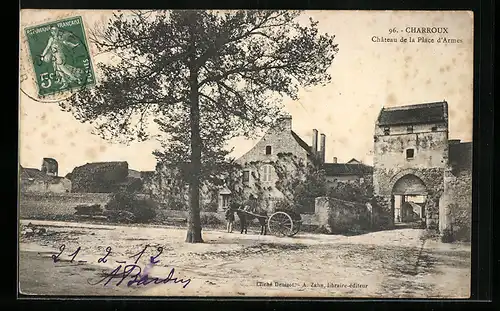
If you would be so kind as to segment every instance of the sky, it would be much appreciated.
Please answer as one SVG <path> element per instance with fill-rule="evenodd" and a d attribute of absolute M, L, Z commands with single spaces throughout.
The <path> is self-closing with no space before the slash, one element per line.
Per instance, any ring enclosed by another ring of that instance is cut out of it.
<path fill-rule="evenodd" d="M 334 156 L 341 162 L 348 162 L 352 157 L 372 165 L 373 138 L 375 122 L 381 108 L 447 100 L 449 108 L 449 138 L 472 142 L 473 72 L 473 15 L 468 12 L 321 11 L 305 11 L 301 19 L 306 20 L 310 17 L 319 22 L 319 31 L 334 34 L 339 51 L 329 70 L 333 79 L 327 86 L 301 89 L 298 102 L 284 98 L 284 109 L 291 114 L 293 130 L 305 141 L 311 145 L 313 128 L 326 135 L 326 161 L 331 162 Z M 152 151 L 159 147 L 159 142 L 154 140 L 126 145 L 107 142 L 93 134 L 91 125 L 81 123 L 70 114 L 60 110 L 56 102 L 36 102 L 36 88 L 29 78 L 32 72 L 25 40 L 21 31 L 21 75 L 25 74 L 28 78 L 20 83 L 20 164 L 26 167 L 40 168 L 44 157 L 54 157 L 59 163 L 59 175 L 64 176 L 75 167 L 89 162 L 110 161 L 127 161 L 130 169 L 143 170 L 153 170 L 156 164 Z M 21 14 L 21 28 L 80 14 L 83 18 L 87 32 L 97 24 L 106 21 L 111 11 L 90 11 L 24 10 Z M 388 38 L 412 37 L 416 41 L 422 36 L 435 39 L 435 43 L 403 43 L 373 42 L 373 36 Z M 255 140 L 238 138 L 231 141 L 229 147 L 234 147 L 233 157 L 241 156 L 255 144 Z M 446 27 L 448 34 L 409 34 L 404 32 L 407 27 Z M 107 61 L 106 56 L 97 53 L 95 47 L 89 46 L 94 63 Z M 461 39 L 462 43 L 437 44 L 436 39 L 445 36 L 452 39 Z M 398 34 L 389 34 L 389 29 L 396 29 Z"/>

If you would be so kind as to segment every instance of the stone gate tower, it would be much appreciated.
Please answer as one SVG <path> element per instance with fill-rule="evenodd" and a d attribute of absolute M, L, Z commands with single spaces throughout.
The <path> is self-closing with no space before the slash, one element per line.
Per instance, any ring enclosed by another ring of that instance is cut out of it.
<path fill-rule="evenodd" d="M 439 200 L 444 190 L 444 174 L 448 164 L 448 108 L 447 101 L 385 108 L 380 111 L 375 127 L 374 144 L 374 163 L 373 178 L 375 194 L 385 198 L 391 209 L 393 224 L 418 220 L 423 220 L 428 228 L 437 228 L 439 217 Z"/>

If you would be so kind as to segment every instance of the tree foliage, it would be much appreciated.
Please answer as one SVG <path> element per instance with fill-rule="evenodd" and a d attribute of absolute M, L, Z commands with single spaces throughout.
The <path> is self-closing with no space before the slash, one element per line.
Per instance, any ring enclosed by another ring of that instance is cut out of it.
<path fill-rule="evenodd" d="M 331 78 L 327 71 L 338 50 L 332 35 L 318 33 L 317 22 L 310 20 L 307 25 L 297 22 L 299 11 L 251 10 L 223 11 L 180 10 L 176 11 L 144 11 L 114 14 L 105 26 L 93 31 L 92 42 L 100 51 L 114 56 L 113 61 L 98 64 L 99 84 L 92 89 L 83 89 L 61 107 L 72 112 L 77 119 L 94 124 L 99 134 L 108 139 L 147 139 L 154 120 L 166 135 L 163 139 L 168 142 L 167 152 L 159 157 L 172 159 L 187 156 L 191 164 L 191 209 L 187 242 L 202 242 L 199 212 L 199 185 L 203 176 L 212 176 L 213 168 L 221 164 L 226 152 L 221 148 L 228 139 L 240 135 L 250 136 L 256 127 L 268 127 L 281 111 L 281 95 L 297 99 L 299 87 L 327 84 Z"/>
<path fill-rule="evenodd" d="M 374 195 L 373 186 L 371 182 L 370 183 L 368 178 L 365 182 L 361 183 L 357 180 L 350 182 L 338 182 L 333 185 L 329 190 L 327 194 L 330 197 L 346 201 L 362 203 L 372 202 L 374 199 Z"/>

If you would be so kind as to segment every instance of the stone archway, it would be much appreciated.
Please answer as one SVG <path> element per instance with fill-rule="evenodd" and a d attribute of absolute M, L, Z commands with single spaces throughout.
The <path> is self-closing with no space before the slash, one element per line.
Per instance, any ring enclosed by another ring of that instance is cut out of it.
<path fill-rule="evenodd" d="M 391 211 L 393 218 L 395 224 L 402 223 L 421 222 L 425 222 L 426 217 L 425 212 L 425 208 L 428 192 L 429 192 L 425 184 L 420 177 L 419 178 L 416 174 L 409 173 L 405 174 L 401 174 L 393 183 L 391 193 Z"/>

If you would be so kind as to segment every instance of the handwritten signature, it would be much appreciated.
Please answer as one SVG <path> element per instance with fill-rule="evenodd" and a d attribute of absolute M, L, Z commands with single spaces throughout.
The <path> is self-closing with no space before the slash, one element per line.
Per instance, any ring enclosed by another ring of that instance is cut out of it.
<path fill-rule="evenodd" d="M 104 282 L 104 286 L 108 285 L 113 279 L 121 279 L 114 285 L 118 286 L 122 284 L 127 277 L 133 278 L 126 283 L 129 287 L 135 284 L 138 285 L 147 285 L 152 283 L 157 284 L 164 284 L 171 283 L 175 284 L 182 283 L 185 289 L 190 283 L 192 279 L 181 279 L 174 276 L 176 270 L 172 267 L 167 277 L 162 278 L 149 276 L 149 269 L 154 265 L 161 261 L 157 258 L 164 252 L 162 247 L 157 248 L 158 253 L 154 256 L 150 256 L 148 264 L 144 270 L 138 265 L 139 260 L 145 252 L 149 245 L 146 245 L 140 252 L 130 257 L 131 258 L 136 258 L 134 264 L 128 264 L 124 261 L 115 261 L 121 264 L 108 274 L 106 274 L 103 278 L 96 282 L 86 281 L 91 285 L 96 285 Z M 112 251 L 111 247 L 109 245 L 106 249 L 106 254 L 97 260 L 98 263 L 106 263 Z M 61 260 L 59 258 L 65 249 L 65 245 L 63 244 L 59 247 L 60 253 L 52 255 L 52 258 L 55 263 Z M 68 256 L 71 258 L 70 262 L 73 262 L 80 251 L 82 247 L 78 247 L 77 250 Z M 78 261 L 82 263 L 87 261 Z"/>
<path fill-rule="evenodd" d="M 163 278 L 154 277 L 150 277 L 147 272 L 147 269 L 143 269 L 146 271 L 141 274 L 142 270 L 140 266 L 136 264 L 129 264 L 123 267 L 123 272 L 121 272 L 122 266 L 121 264 L 110 273 L 106 275 L 100 280 L 97 282 L 93 283 L 88 280 L 89 285 L 96 285 L 101 283 L 105 281 L 104 286 L 108 285 L 112 280 L 117 278 L 120 279 L 115 285 L 117 286 L 121 285 L 126 278 L 130 276 L 132 279 L 125 284 L 129 287 L 135 284 L 138 285 L 147 285 L 151 283 L 158 284 L 166 284 L 171 282 L 175 284 L 179 283 L 184 284 L 183 288 L 187 287 L 191 281 L 191 279 L 179 279 L 176 277 L 174 277 L 175 269 L 172 267 L 167 277 Z M 132 274 L 136 269 L 137 271 L 133 276 Z"/>

